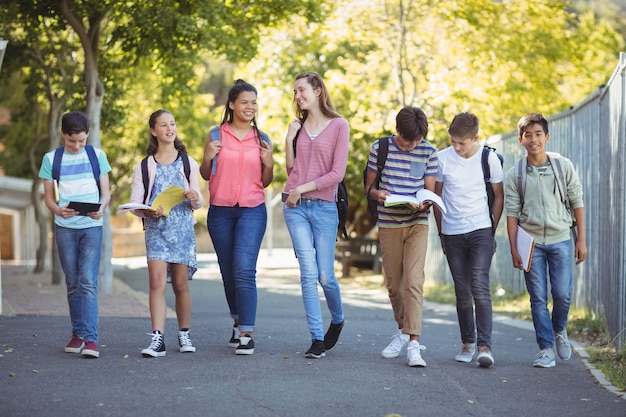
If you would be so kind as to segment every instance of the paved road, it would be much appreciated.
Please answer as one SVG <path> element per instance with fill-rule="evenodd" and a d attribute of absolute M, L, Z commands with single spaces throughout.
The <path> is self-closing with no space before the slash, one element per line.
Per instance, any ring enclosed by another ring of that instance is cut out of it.
<path fill-rule="evenodd" d="M 500 318 L 495 321 L 493 340 L 496 365 L 489 369 L 478 368 L 475 364 L 461 364 L 453 360 L 458 344 L 456 316 L 452 307 L 427 304 L 422 342 L 428 348 L 423 354 L 427 368 L 410 368 L 405 365 L 405 354 L 396 359 L 384 359 L 379 355 L 395 330 L 389 303 L 383 291 L 342 286 L 345 307 L 346 323 L 339 344 L 320 360 L 308 359 L 303 356 L 310 343 L 305 321 L 298 281 L 289 251 L 262 257 L 259 279 L 259 307 L 255 337 L 256 351 L 253 356 L 237 356 L 227 346 L 231 325 L 215 261 L 212 257 L 201 258 L 201 268 L 191 285 L 193 295 L 192 338 L 199 351 L 194 354 L 180 354 L 176 348 L 176 320 L 168 317 L 165 334 L 168 351 L 166 358 L 142 359 L 139 351 L 149 344 L 150 316 L 129 317 L 123 307 L 121 317 L 109 313 L 115 303 L 110 303 L 105 316 L 100 319 L 101 359 L 91 360 L 64 353 L 62 349 L 68 338 L 68 318 L 58 315 L 21 314 L 0 317 L 0 416 L 56 417 L 76 414 L 83 416 L 299 416 L 494 416 L 626 416 L 626 400 L 598 384 L 578 355 L 550 369 L 537 369 L 530 366 L 536 350 L 532 329 L 528 324 Z M 117 264 L 114 275 L 122 280 L 132 297 L 119 299 L 145 312 L 147 285 L 145 260 Z M 168 305 L 173 308 L 173 295 L 168 290 Z"/>

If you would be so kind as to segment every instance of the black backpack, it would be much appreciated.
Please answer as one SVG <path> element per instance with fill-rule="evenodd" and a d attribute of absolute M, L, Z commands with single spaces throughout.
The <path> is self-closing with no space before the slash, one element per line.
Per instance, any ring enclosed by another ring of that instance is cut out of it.
<path fill-rule="evenodd" d="M 338 230 L 345 240 L 349 240 L 349 236 L 346 229 L 346 223 L 349 207 L 347 188 L 345 184 L 345 180 L 341 179 L 343 180 L 338 184 L 336 200 L 339 224 L 338 225 Z M 301 128 L 297 132 L 294 138 L 293 143 L 294 159 L 296 155 L 296 143 L 304 122 L 302 119 L 301 124 Z"/>
<path fill-rule="evenodd" d="M 147 204 L 146 200 L 148 196 L 149 177 L 148 168 L 148 157 L 144 158 L 141 162 L 142 177 L 144 188 L 144 194 L 143 203 Z M 187 154 L 179 151 L 179 156 L 181 156 L 183 164 L 183 168 L 186 179 L 190 184 L 190 167 L 189 158 Z"/>
<path fill-rule="evenodd" d="M 390 137 L 379 138 L 379 148 L 377 158 L 377 172 L 375 180 L 370 186 L 369 188 L 365 189 L 367 204 L 367 209 L 373 224 L 376 224 L 378 217 L 378 212 L 377 210 L 378 202 L 369 197 L 369 193 L 374 186 L 378 188 L 383 170 L 386 162 L 388 152 Z M 367 167 L 367 163 L 363 172 L 363 180 L 364 188 L 366 187 Z"/>
<path fill-rule="evenodd" d="M 142 181 L 143 179 L 144 192 L 143 203 L 147 204 L 148 191 L 149 184 L 148 161 L 149 155 L 141 161 Z M 179 151 L 179 155 L 182 159 L 183 165 L 183 170 L 188 183 L 190 183 L 190 164 L 188 154 L 184 152 Z M 145 218 L 142 218 L 143 225 L 145 231 Z"/>
<path fill-rule="evenodd" d="M 488 162 L 489 152 L 495 152 L 502 166 L 504 162 L 502 154 L 497 153 L 495 148 L 484 145 L 481 159 L 485 185 L 488 199 L 488 204 L 490 217 L 492 224 L 492 229 L 495 234 L 495 226 L 493 214 L 493 206 L 494 196 L 493 187 L 491 182 L 491 178 L 490 169 Z"/>

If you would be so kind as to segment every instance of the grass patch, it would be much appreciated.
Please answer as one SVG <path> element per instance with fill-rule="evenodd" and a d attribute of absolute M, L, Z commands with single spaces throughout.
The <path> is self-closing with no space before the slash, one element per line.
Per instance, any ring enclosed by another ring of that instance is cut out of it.
<path fill-rule="evenodd" d="M 619 351 L 615 348 L 614 340 L 610 339 L 605 318 L 593 315 L 586 311 L 572 309 L 570 312 L 570 317 L 567 328 L 570 338 L 579 342 L 584 346 L 590 357 L 589 361 L 597 368 L 601 370 L 609 381 L 616 387 L 621 390 L 626 390 L 626 349 Z"/>

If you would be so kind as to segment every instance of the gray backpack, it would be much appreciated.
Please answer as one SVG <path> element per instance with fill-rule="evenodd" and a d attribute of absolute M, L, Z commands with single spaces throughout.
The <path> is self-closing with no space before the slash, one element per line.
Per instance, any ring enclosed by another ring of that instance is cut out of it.
<path fill-rule="evenodd" d="M 576 220 L 571 205 L 567 191 L 567 185 L 562 164 L 562 157 L 560 154 L 553 152 L 547 152 L 548 158 L 556 179 L 556 182 L 562 204 L 564 204 L 570 215 L 572 220 L 572 224 L 571 229 L 574 242 L 576 242 L 577 238 Z M 515 168 L 515 175 L 518 193 L 520 198 L 521 207 L 524 207 L 524 197 L 526 182 L 527 158 L 524 156 L 517 161 Z"/>

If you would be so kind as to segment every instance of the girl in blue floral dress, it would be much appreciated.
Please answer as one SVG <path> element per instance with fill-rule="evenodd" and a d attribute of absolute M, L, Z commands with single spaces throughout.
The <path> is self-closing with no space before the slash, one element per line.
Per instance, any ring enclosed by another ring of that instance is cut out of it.
<path fill-rule="evenodd" d="M 135 166 L 131 202 L 150 205 L 161 192 L 172 186 L 177 186 L 183 189 L 186 200 L 178 204 L 165 214 L 162 205 L 155 210 L 149 209 L 132 210 L 134 215 L 144 218 L 146 250 L 150 285 L 149 300 L 152 325 L 152 340 L 150 346 L 142 350 L 142 355 L 146 357 L 156 357 L 165 356 L 164 331 L 167 307 L 165 299 L 165 288 L 170 282 L 176 297 L 176 311 L 179 328 L 178 339 L 180 352 L 195 352 L 196 348 L 192 344 L 189 334 L 191 311 L 191 297 L 188 284 L 197 268 L 193 210 L 201 208 L 203 201 L 199 185 L 199 168 L 196 161 L 187 156 L 185 146 L 176 134 L 177 128 L 173 115 L 165 110 L 159 110 L 150 115 L 150 143 L 147 150 L 146 164 L 148 185 L 144 185 L 144 176 L 141 162 Z M 189 170 L 184 169 L 188 159 Z"/>

